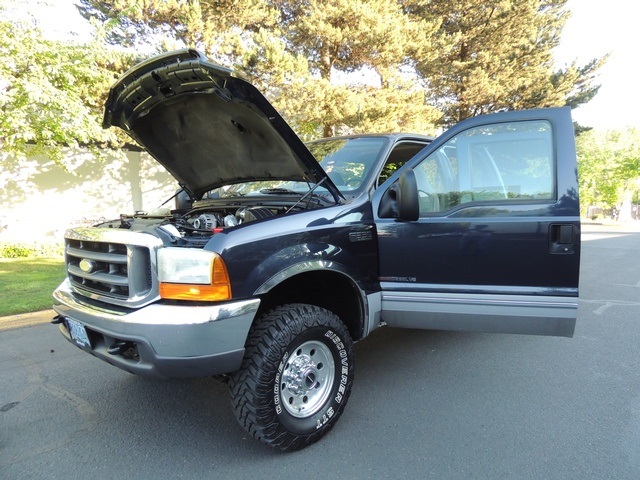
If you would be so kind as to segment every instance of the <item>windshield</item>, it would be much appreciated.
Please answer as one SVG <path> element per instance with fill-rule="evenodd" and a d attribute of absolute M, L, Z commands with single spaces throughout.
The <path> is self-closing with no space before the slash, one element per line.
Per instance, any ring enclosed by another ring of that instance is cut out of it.
<path fill-rule="evenodd" d="M 377 158 L 387 142 L 386 137 L 358 137 L 354 138 L 330 138 L 311 142 L 305 145 L 318 161 L 329 177 L 341 192 L 347 194 L 353 194 L 360 190 L 374 167 Z M 277 194 L 296 194 L 308 192 L 313 185 L 303 182 L 277 180 L 240 183 L 222 187 L 207 193 L 203 198 L 214 198 L 252 195 Z M 319 186 L 314 193 L 327 194 L 327 190 Z"/>

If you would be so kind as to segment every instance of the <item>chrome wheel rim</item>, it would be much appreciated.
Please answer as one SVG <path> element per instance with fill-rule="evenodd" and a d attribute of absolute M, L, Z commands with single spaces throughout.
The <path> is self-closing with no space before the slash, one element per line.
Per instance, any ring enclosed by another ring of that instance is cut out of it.
<path fill-rule="evenodd" d="M 280 389 L 283 406 L 288 413 L 297 418 L 306 418 L 318 412 L 326 402 L 331 392 L 335 377 L 335 363 L 329 347 L 323 343 L 316 341 L 306 341 L 291 352 L 286 361 L 281 378 Z"/>

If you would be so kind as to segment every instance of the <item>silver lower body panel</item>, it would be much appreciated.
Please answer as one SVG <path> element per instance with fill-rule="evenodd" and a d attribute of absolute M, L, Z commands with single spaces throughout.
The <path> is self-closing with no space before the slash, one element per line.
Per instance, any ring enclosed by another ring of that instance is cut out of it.
<path fill-rule="evenodd" d="M 414 292 L 382 291 L 382 320 L 390 326 L 408 328 L 496 333 L 512 333 L 572 337 L 575 327 L 578 303 L 578 297 L 521 295 L 513 294 L 448 293 L 440 292 Z"/>

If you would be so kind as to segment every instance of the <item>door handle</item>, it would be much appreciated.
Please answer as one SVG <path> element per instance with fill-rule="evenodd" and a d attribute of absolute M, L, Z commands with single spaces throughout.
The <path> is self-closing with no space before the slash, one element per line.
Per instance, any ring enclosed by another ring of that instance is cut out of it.
<path fill-rule="evenodd" d="M 570 254 L 574 253 L 574 243 L 575 229 L 573 225 L 569 224 L 552 224 L 549 228 L 549 252 L 555 254 Z"/>

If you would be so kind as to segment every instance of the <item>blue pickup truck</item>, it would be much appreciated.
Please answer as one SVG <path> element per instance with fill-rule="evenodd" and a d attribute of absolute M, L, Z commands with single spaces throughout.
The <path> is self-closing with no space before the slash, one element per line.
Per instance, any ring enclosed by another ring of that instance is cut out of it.
<path fill-rule="evenodd" d="M 197 51 L 181 50 L 152 58 L 132 68 L 112 87 L 105 107 L 104 126 L 122 128 L 172 174 L 181 188 L 173 210 L 153 215 L 140 212 L 86 228 L 69 229 L 65 235 L 67 278 L 54 293 L 55 322 L 69 341 L 94 356 L 131 373 L 165 378 L 221 375 L 228 379 L 234 413 L 242 426 L 257 440 L 282 450 L 300 449 L 318 440 L 331 429 L 345 408 L 354 378 L 354 344 L 384 325 L 403 328 L 573 336 L 577 310 L 580 249 L 579 199 L 573 125 L 568 107 L 500 113 L 467 119 L 436 138 L 413 134 L 376 134 L 326 138 L 305 145 L 257 89 L 231 71 L 213 63 Z"/>

